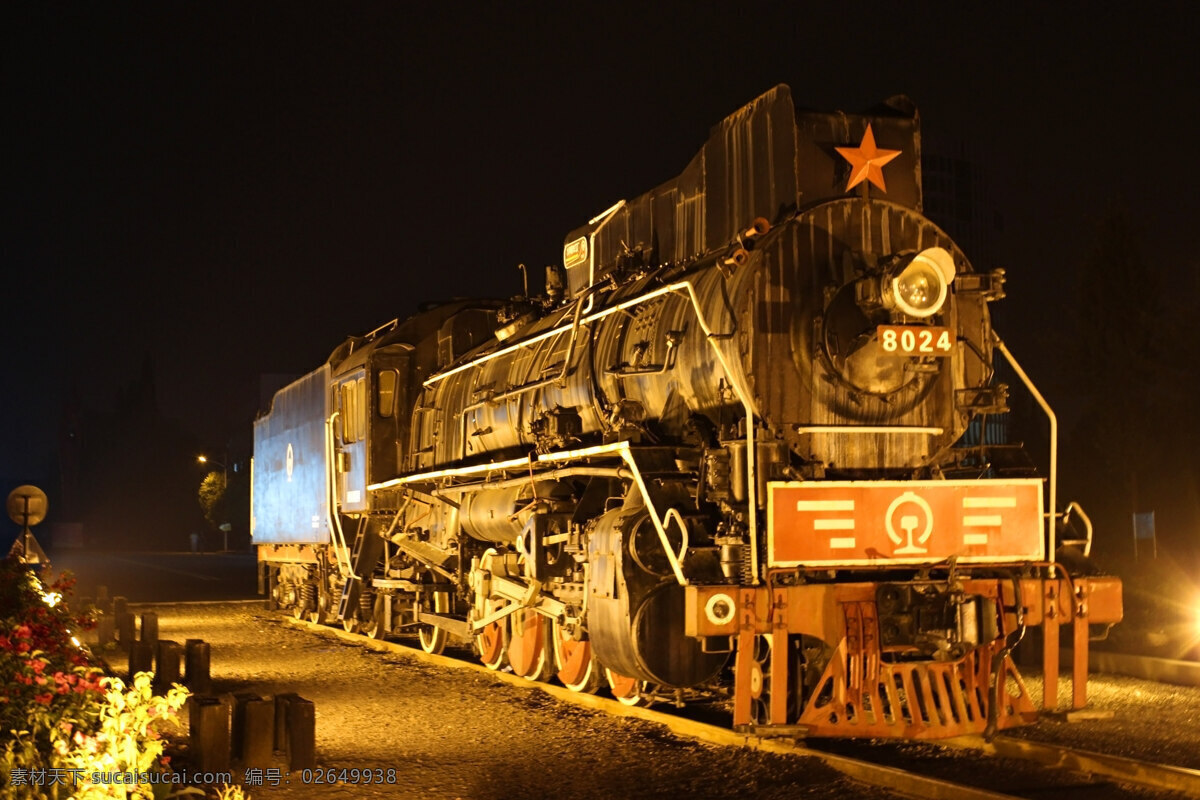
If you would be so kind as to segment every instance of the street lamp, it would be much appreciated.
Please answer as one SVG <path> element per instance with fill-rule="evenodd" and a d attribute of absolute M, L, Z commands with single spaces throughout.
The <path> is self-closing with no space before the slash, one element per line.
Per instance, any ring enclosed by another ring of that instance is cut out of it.
<path fill-rule="evenodd" d="M 207 464 L 211 463 L 222 468 L 225 477 L 227 478 L 227 466 L 221 461 L 213 460 L 202 454 L 197 457 L 198 462 L 202 464 Z"/>
<path fill-rule="evenodd" d="M 198 462 L 202 464 L 212 464 L 221 468 L 223 473 L 223 483 L 222 496 L 227 498 L 228 488 L 228 470 L 225 461 L 217 461 L 202 454 L 197 457 Z M 217 527 L 223 532 L 223 552 L 228 552 L 228 537 L 231 526 L 227 523 L 223 523 Z M 225 459 L 227 462 L 227 455 Z"/>

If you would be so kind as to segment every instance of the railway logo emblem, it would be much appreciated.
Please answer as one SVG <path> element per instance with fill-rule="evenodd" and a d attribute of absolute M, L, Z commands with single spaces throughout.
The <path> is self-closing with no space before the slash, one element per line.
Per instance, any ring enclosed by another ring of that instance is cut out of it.
<path fill-rule="evenodd" d="M 927 548 L 918 546 L 926 543 L 932 534 L 933 520 L 933 512 L 929 503 L 923 498 L 911 491 L 906 491 L 894 499 L 888 508 L 885 517 L 886 533 L 893 543 L 899 545 L 906 540 L 905 544 L 894 551 L 896 555 L 921 554 L 928 552 Z M 922 515 L 908 513 L 898 514 L 902 509 L 906 510 L 913 505 Z M 921 524 L 921 516 L 924 516 L 924 527 L 914 543 L 914 533 Z M 899 527 L 906 533 L 904 538 L 896 530 L 897 517 L 899 517 Z"/>
<path fill-rule="evenodd" d="M 920 563 L 955 557 L 966 562 L 1038 560 L 1045 556 L 1042 484 L 1040 479 L 970 480 L 939 480 L 876 481 L 872 482 L 820 481 L 768 483 L 768 563 L 783 566 L 805 565 L 878 564 L 890 559 L 898 563 Z"/>

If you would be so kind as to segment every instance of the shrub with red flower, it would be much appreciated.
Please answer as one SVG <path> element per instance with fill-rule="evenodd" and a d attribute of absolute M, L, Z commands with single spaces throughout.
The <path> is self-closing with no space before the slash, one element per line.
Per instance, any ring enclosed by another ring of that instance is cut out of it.
<path fill-rule="evenodd" d="M 18 731 L 27 731 L 36 737 L 49 736 L 46 726 L 59 719 L 71 719 L 88 716 L 90 707 L 101 696 L 99 679 L 102 675 L 87 650 L 80 645 L 76 633 L 91 626 L 91 618 L 73 615 L 65 601 L 73 586 L 73 577 L 66 575 L 51 583 L 45 583 L 35 568 L 10 558 L 0 562 L 0 745 L 6 744 Z M 45 714 L 31 714 L 30 709 L 44 707 Z"/>
<path fill-rule="evenodd" d="M 7 797 L 53 796 L 58 793 L 32 785 L 22 788 L 15 785 L 12 773 L 18 768 L 52 769 L 59 765 L 52 741 L 61 736 L 62 725 L 96 726 L 104 694 L 100 681 L 103 675 L 86 649 L 80 645 L 76 632 L 91 627 L 91 618 L 73 615 L 66 602 L 74 582 L 68 574 L 46 583 L 38 569 L 10 558 L 0 561 L 0 779 Z"/>
<path fill-rule="evenodd" d="M 66 601 L 74 580 L 67 576 L 47 585 L 36 570 L 11 558 L 0 562 L 0 795 L 7 800 L 148 800 L 167 784 L 141 780 L 134 783 L 93 783 L 88 775 L 125 774 L 145 775 L 170 769 L 159 727 L 173 724 L 189 693 L 177 684 L 162 697 L 153 697 L 150 673 L 138 673 L 128 687 L 118 678 L 106 677 L 74 633 L 92 626 L 91 618 L 72 616 Z M 66 777 L 62 782 L 46 779 Z"/>

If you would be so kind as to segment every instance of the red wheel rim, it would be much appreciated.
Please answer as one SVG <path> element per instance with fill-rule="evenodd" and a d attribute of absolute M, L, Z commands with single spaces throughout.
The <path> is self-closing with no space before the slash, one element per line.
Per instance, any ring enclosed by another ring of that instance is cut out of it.
<path fill-rule="evenodd" d="M 548 662 L 546 650 L 545 619 L 536 612 L 528 609 L 513 613 L 508 652 L 508 659 L 514 673 L 522 677 L 537 680 L 543 680 L 548 675 Z"/>
<path fill-rule="evenodd" d="M 614 697 L 623 703 L 630 704 L 636 704 L 641 700 L 641 694 L 642 682 L 638 679 L 618 674 L 606 668 L 605 673 L 610 689 Z"/>
<path fill-rule="evenodd" d="M 597 690 L 599 683 L 599 669 L 593 657 L 590 642 L 586 640 L 578 640 L 556 623 L 554 627 L 554 640 L 557 671 L 556 676 L 563 685 L 576 692 L 591 692 Z"/>
<path fill-rule="evenodd" d="M 489 624 L 475 637 L 480 654 L 480 660 L 490 669 L 496 670 L 502 667 L 505 659 L 507 624 L 505 620 Z"/>

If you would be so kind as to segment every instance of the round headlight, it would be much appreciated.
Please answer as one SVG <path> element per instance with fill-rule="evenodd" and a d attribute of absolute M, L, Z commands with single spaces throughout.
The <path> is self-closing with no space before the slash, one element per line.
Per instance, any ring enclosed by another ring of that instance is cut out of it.
<path fill-rule="evenodd" d="M 892 279 L 890 293 L 896 307 L 909 317 L 924 318 L 941 311 L 948 294 L 949 282 L 953 279 L 954 267 L 952 258 L 946 250 L 935 247 L 922 251 Z"/>

